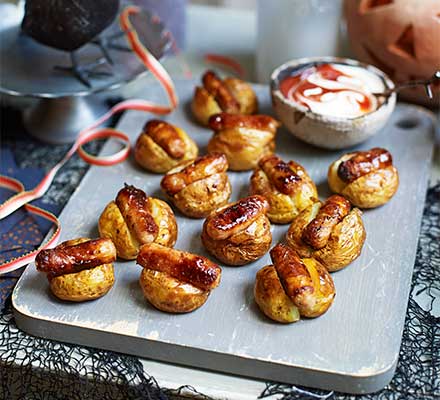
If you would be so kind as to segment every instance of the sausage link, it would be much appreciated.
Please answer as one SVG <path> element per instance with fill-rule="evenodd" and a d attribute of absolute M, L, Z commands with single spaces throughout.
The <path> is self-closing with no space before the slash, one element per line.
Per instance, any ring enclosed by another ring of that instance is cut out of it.
<path fill-rule="evenodd" d="M 341 163 L 338 168 L 338 177 L 345 182 L 350 183 L 362 176 L 363 176 L 369 173 L 386 167 L 392 165 L 392 156 L 386 149 L 380 148 L 374 148 L 368 151 L 363 151 L 357 152 L 349 159 Z"/>
<path fill-rule="evenodd" d="M 241 230 L 245 229 L 263 214 L 264 214 L 268 211 L 269 205 L 267 201 L 263 196 L 255 195 L 240 200 L 225 207 L 208 217 L 205 223 L 205 228 L 208 235 L 215 240 L 223 240 Z"/>
<path fill-rule="evenodd" d="M 294 193 L 298 186 L 302 181 L 301 177 L 293 171 L 289 164 L 285 163 L 285 162 L 275 155 L 269 155 L 262 158 L 259 162 L 259 166 L 264 172 L 268 178 L 270 182 L 274 185 L 277 190 L 284 194 L 288 195 Z"/>
<path fill-rule="evenodd" d="M 196 158 L 194 161 L 178 172 L 166 174 L 161 181 L 161 186 L 168 195 L 173 196 L 192 183 L 215 174 L 227 172 L 228 167 L 228 163 L 225 155 L 221 153 L 215 153 L 213 152 L 201 157 Z"/>
<path fill-rule="evenodd" d="M 307 292 L 313 293 L 314 289 L 313 282 L 307 269 L 296 251 L 283 244 L 278 244 L 270 251 L 270 255 L 282 285 L 287 295 L 293 300 L 297 296 Z"/>
<path fill-rule="evenodd" d="M 153 242 L 156 238 L 159 230 L 157 225 L 152 216 L 148 210 L 148 197 L 143 191 L 130 185 L 125 185 L 125 187 L 118 192 L 115 202 L 119 209 L 130 231 L 135 235 L 139 242 L 143 244 Z"/>
<path fill-rule="evenodd" d="M 240 105 L 231 92 L 219 77 L 212 71 L 207 71 L 202 78 L 203 85 L 206 90 L 213 96 L 220 107 L 224 112 L 233 113 L 240 113 Z"/>
<path fill-rule="evenodd" d="M 209 125 L 212 130 L 216 131 L 220 131 L 225 129 L 240 128 L 245 128 L 261 130 L 268 131 L 275 133 L 281 124 L 275 119 L 267 115 L 239 115 L 223 113 L 212 115 L 209 120 Z"/>
<path fill-rule="evenodd" d="M 334 227 L 340 222 L 349 214 L 351 207 L 350 202 L 343 197 L 338 195 L 331 195 L 326 201 L 319 210 L 317 216 L 307 225 L 302 234 L 302 240 L 315 249 L 321 249 L 326 245 Z"/>
<path fill-rule="evenodd" d="M 173 249 L 152 243 L 141 246 L 137 259 L 137 263 L 145 268 L 166 273 L 174 278 L 186 283 L 188 283 L 202 290 L 211 290 L 219 285 L 221 273 L 221 268 L 216 264 L 205 257 L 186 252 Z"/>
<path fill-rule="evenodd" d="M 164 121 L 158 120 L 150 120 L 144 125 L 143 132 L 152 138 L 153 141 L 158 145 L 171 157 L 175 159 L 179 159 L 183 157 L 185 153 L 185 144 L 179 135 L 176 129 L 170 124 Z"/>
<path fill-rule="evenodd" d="M 110 239 L 104 239 L 89 240 L 75 245 L 66 245 L 63 243 L 53 249 L 44 250 L 40 251 L 36 257 L 35 262 L 37 270 L 47 273 L 48 277 L 54 277 L 66 274 L 78 272 L 83 270 L 90 269 L 103 264 L 111 263 L 116 260 L 116 249 L 113 243 Z"/>

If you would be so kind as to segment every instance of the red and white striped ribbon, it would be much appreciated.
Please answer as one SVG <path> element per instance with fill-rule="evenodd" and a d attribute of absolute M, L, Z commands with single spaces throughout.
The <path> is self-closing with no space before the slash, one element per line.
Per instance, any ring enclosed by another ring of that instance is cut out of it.
<path fill-rule="evenodd" d="M 44 245 L 35 250 L 17 258 L 12 259 L 0 265 L 0 274 L 9 272 L 28 264 L 34 260 L 39 251 L 43 248 L 48 248 L 55 245 L 59 238 L 61 229 L 59 221 L 55 215 L 45 210 L 30 204 L 25 204 L 24 206 L 28 212 L 46 219 L 55 224 L 56 228 L 48 240 Z M 24 187 L 22 183 L 12 178 L 0 175 L 0 186 L 19 193 L 24 191 Z"/>
<path fill-rule="evenodd" d="M 23 206 L 30 212 L 47 219 L 54 223 L 57 227 L 50 239 L 43 244 L 36 250 L 15 259 L 6 262 L 0 265 L 0 274 L 14 270 L 33 261 L 40 250 L 52 247 L 57 243 L 61 229 L 59 221 L 53 214 L 38 207 L 33 206 L 28 203 L 43 196 L 50 186 L 57 172 L 72 156 L 76 151 L 87 162 L 94 165 L 107 166 L 121 162 L 127 158 L 130 152 L 130 144 L 128 136 L 119 130 L 108 128 L 98 128 L 101 124 L 117 113 L 127 110 L 137 110 L 162 115 L 171 113 L 178 106 L 178 99 L 174 85 L 169 75 L 157 59 L 144 47 L 130 21 L 130 15 L 140 13 L 140 8 L 133 6 L 129 6 L 123 10 L 120 16 L 120 24 L 122 29 L 126 34 L 129 45 L 142 62 L 153 74 L 159 81 L 164 88 L 169 98 L 169 105 L 161 105 L 143 100 L 128 100 L 118 103 L 92 125 L 82 130 L 78 135 L 77 139 L 63 159 L 54 166 L 34 189 L 25 192 L 23 185 L 15 179 L 0 175 L 0 186 L 5 187 L 18 193 L 0 205 L 0 219 L 4 218 Z M 123 144 L 123 148 L 115 154 L 104 156 L 95 156 L 84 151 L 83 145 L 95 139 L 112 138 L 119 140 Z"/>

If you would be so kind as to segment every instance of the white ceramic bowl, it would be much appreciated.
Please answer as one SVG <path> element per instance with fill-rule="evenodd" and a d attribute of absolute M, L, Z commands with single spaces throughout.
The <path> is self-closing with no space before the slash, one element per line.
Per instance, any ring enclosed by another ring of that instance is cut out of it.
<path fill-rule="evenodd" d="M 289 76 L 295 75 L 304 69 L 324 63 L 334 63 L 365 68 L 379 77 L 383 83 L 385 89 L 394 88 L 394 84 L 387 75 L 375 67 L 355 60 L 333 57 L 316 57 L 314 58 L 304 58 L 287 62 L 274 70 L 271 76 L 271 86 L 272 102 L 274 110 L 279 119 L 295 137 L 316 146 L 331 149 L 338 149 L 347 148 L 363 142 L 378 132 L 386 123 L 395 106 L 396 100 L 395 93 L 388 97 L 376 110 L 358 117 L 350 118 L 324 115 L 313 112 L 304 106 L 286 98 L 279 89 L 279 82 Z"/>

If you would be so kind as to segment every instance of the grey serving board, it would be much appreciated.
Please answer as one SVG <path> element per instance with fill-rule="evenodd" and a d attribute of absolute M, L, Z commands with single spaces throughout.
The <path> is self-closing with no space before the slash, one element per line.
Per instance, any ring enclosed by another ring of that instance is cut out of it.
<path fill-rule="evenodd" d="M 420 108 L 399 103 L 385 128 L 375 137 L 358 147 L 362 149 L 381 146 L 390 150 L 400 174 L 401 181 L 398 193 L 387 205 L 364 213 L 367 238 L 362 254 L 353 264 L 343 270 L 333 274 L 337 292 L 334 304 L 326 314 L 319 318 L 282 326 L 269 320 L 260 313 L 253 300 L 253 286 L 256 270 L 269 263 L 269 255 L 244 267 L 224 267 L 221 285 L 213 292 L 205 305 L 195 312 L 184 315 L 165 314 L 151 307 L 143 298 L 138 282 L 141 269 L 133 262 L 116 262 L 116 284 L 106 296 L 93 302 L 75 304 L 59 301 L 50 294 L 46 278 L 31 265 L 24 272 L 13 293 L 13 303 L 17 324 L 21 329 L 37 336 L 101 348 L 169 362 L 264 379 L 357 393 L 373 392 L 385 386 L 392 378 L 398 357 L 433 147 L 433 120 L 429 113 Z M 60 216 L 63 229 L 61 240 L 82 236 L 97 237 L 97 218 L 105 206 L 126 182 L 142 188 L 151 196 L 163 197 L 159 185 L 161 177 L 141 170 L 130 160 L 112 167 L 91 167 Z M 277 140 L 277 151 L 284 159 L 293 159 L 304 165 L 316 182 L 320 196 L 324 198 L 329 195 L 326 179 L 327 168 L 342 152 L 329 152 L 300 143 L 281 128 Z M 198 143 L 202 154 L 211 135 L 210 131 L 195 124 L 187 110 L 195 82 L 185 81 L 176 83 L 181 105 L 167 120 L 184 128 Z M 187 219 L 176 212 L 179 229 L 177 248 L 207 255 L 200 241 L 202 220 Z M 118 126 L 134 141 L 146 120 L 153 116 L 133 111 L 125 114 Z M 250 172 L 230 172 L 234 200 L 247 194 Z M 270 113 L 270 96 L 267 86 L 255 86 L 263 113 Z M 147 98 L 165 103 L 166 99 L 159 87 L 149 86 L 144 89 Z M 287 225 L 273 226 L 273 244 L 282 239 L 288 229 Z M 118 148 L 118 144 L 110 141 L 103 148 L 104 155 Z"/>

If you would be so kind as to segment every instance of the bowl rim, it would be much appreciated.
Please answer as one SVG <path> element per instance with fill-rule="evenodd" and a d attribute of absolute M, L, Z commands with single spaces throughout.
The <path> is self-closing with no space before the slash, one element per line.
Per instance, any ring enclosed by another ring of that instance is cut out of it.
<path fill-rule="evenodd" d="M 346 121 L 350 122 L 359 120 L 370 117 L 381 110 L 386 106 L 395 103 L 396 97 L 396 92 L 392 93 L 387 99 L 374 110 L 368 113 L 352 118 L 320 114 L 312 111 L 308 108 L 300 104 L 286 98 L 281 92 L 279 88 L 279 75 L 288 68 L 305 66 L 307 65 L 314 66 L 326 63 L 332 63 L 360 67 L 364 68 L 377 76 L 381 79 L 385 89 L 392 89 L 396 86 L 387 74 L 373 65 L 345 57 L 325 56 L 319 56 L 315 57 L 305 57 L 288 61 L 275 68 L 271 74 L 270 81 L 270 87 L 272 94 L 278 98 L 282 103 L 305 114 L 311 118 L 325 119 L 329 122 L 337 122 Z"/>

